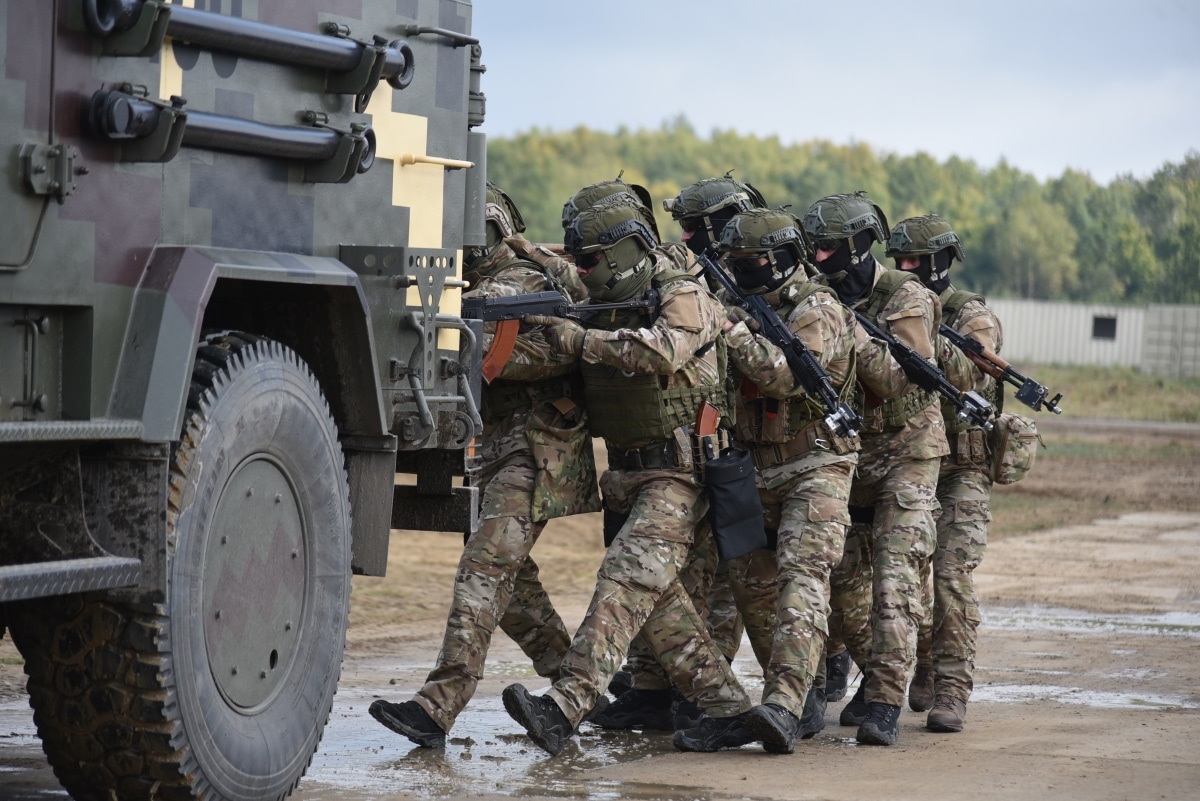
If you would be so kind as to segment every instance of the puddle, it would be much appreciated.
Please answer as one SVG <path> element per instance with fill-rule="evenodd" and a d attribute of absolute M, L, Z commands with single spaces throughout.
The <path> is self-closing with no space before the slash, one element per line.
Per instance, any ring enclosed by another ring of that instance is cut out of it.
<path fill-rule="evenodd" d="M 629 786 L 597 781 L 581 783 L 580 772 L 673 752 L 671 733 L 604 731 L 586 725 L 565 751 L 553 759 L 532 743 L 505 711 L 499 697 L 476 696 L 459 718 L 444 749 L 421 749 L 379 725 L 365 713 L 377 693 L 368 690 L 339 692 L 321 750 L 315 756 L 304 782 L 310 789 L 315 782 L 333 788 L 357 790 L 356 799 L 386 798 L 402 792 L 427 797 L 497 794 L 520 797 L 533 795 L 611 801 L 629 796 Z M 694 789 L 638 786 L 638 796 L 644 798 L 706 799 L 710 796 Z"/>
<path fill-rule="evenodd" d="M 1181 696 L 1150 694 L 1105 692 L 1065 686 L 1043 685 L 989 685 L 974 687 L 970 702 L 1019 703 L 1034 701 L 1044 701 L 1106 709 L 1200 709 L 1200 704 Z"/>
<path fill-rule="evenodd" d="M 1172 612 L 1155 615 L 1130 615 L 1091 613 L 1078 610 L 1046 607 L 1006 608 L 984 607 L 982 627 L 995 630 L 1048 631 L 1075 633 L 1100 633 L 1142 634 L 1154 636 L 1177 636 L 1200 640 L 1200 613 Z"/>

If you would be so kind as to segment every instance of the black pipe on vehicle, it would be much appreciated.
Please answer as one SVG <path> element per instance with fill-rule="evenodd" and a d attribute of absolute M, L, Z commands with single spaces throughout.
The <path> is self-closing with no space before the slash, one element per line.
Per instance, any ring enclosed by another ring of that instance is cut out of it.
<path fill-rule="evenodd" d="M 354 40 L 337 36 L 310 33 L 179 5 L 170 5 L 166 34 L 169 38 L 207 49 L 222 50 L 258 59 L 343 73 L 358 70 L 364 59 L 364 45 Z M 144 0 L 84 0 L 84 18 L 93 34 L 103 37 L 131 28 L 137 21 Z M 407 42 L 397 40 L 387 44 L 381 77 L 399 90 L 407 86 L 412 77 L 413 53 Z M 387 40 L 378 40 L 381 46 Z"/>

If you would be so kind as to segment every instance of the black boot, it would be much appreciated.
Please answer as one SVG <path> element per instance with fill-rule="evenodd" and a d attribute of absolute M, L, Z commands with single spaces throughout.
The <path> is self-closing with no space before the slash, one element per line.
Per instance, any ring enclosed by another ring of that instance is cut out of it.
<path fill-rule="evenodd" d="M 868 705 L 868 715 L 858 730 L 856 738 L 859 743 L 888 746 L 896 744 L 898 734 L 898 725 L 900 714 L 900 707 L 871 701 Z"/>
<path fill-rule="evenodd" d="M 599 695 L 593 707 L 583 718 L 583 722 L 594 723 L 594 718 L 603 715 L 611 703 L 610 699 L 605 695 Z"/>
<path fill-rule="evenodd" d="M 524 727 L 532 740 L 551 755 L 556 755 L 563 750 L 573 733 L 570 722 L 553 699 L 546 696 L 533 696 L 521 684 L 514 684 L 506 687 L 502 695 L 504 706 L 509 715 Z"/>
<path fill-rule="evenodd" d="M 839 718 L 841 726 L 860 726 L 867 717 L 867 705 L 865 697 L 866 680 L 864 676 L 855 694 L 842 710 Z"/>
<path fill-rule="evenodd" d="M 631 689 L 624 693 L 614 701 L 601 713 L 592 715 L 589 719 L 590 723 L 608 729 L 646 729 L 670 731 L 675 729 L 672 707 L 672 690 L 647 690 Z"/>
<path fill-rule="evenodd" d="M 672 688 L 672 712 L 674 729 L 678 730 L 694 728 L 700 724 L 705 715 L 695 702 L 688 700 L 678 689 Z"/>
<path fill-rule="evenodd" d="M 411 700 L 399 704 L 377 699 L 369 707 L 369 714 L 387 728 L 406 737 L 419 746 L 427 748 L 443 748 L 445 744 L 445 732 L 440 727 L 419 704 Z"/>
<path fill-rule="evenodd" d="M 747 713 L 746 727 L 754 738 L 763 743 L 764 749 L 770 753 L 789 754 L 793 753 L 796 739 L 800 736 L 802 723 L 794 714 L 779 705 L 770 703 L 756 706 Z"/>
<path fill-rule="evenodd" d="M 615 673 L 608 686 L 607 690 L 614 698 L 618 698 L 632 688 L 633 675 L 630 671 L 622 669 Z"/>
<path fill-rule="evenodd" d="M 799 725 L 799 735 L 801 739 L 810 739 L 820 732 L 825 728 L 826 700 L 826 691 L 819 688 L 813 688 L 807 694 Z"/>
<path fill-rule="evenodd" d="M 850 674 L 853 664 L 851 657 L 847 649 L 826 659 L 826 676 L 825 691 L 827 701 L 833 702 L 838 701 L 845 697 L 849 684 Z"/>
<path fill-rule="evenodd" d="M 705 716 L 698 726 L 689 729 L 676 731 L 673 740 L 674 747 L 679 751 L 714 752 L 723 748 L 737 748 L 756 740 L 745 725 L 749 712 L 727 717 L 716 718 Z"/>

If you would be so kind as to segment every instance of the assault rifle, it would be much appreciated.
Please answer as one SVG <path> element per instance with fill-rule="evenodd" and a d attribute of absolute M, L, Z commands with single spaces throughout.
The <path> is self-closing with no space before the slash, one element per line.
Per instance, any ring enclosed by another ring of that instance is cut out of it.
<path fill-rule="evenodd" d="M 997 380 L 1007 381 L 1018 388 L 1015 394 L 1016 399 L 1036 411 L 1040 411 L 1043 406 L 1056 414 L 1062 414 L 1058 404 L 1063 395 L 1059 392 L 1052 398 L 1047 398 L 1050 392 L 1049 388 L 1018 372 L 1008 363 L 976 339 L 964 335 L 943 323 L 939 331 L 942 336 L 956 346 L 984 372 Z"/>
<path fill-rule="evenodd" d="M 859 311 L 853 312 L 860 324 L 871 336 L 886 343 L 892 355 L 900 365 L 910 381 L 926 391 L 938 393 L 955 405 L 960 420 L 989 430 L 993 427 L 990 420 L 994 411 L 990 403 L 974 391 L 961 391 L 951 383 L 939 368 L 910 347 L 877 326 Z"/>
<path fill-rule="evenodd" d="M 558 291 L 547 291 L 509 296 L 493 296 L 479 295 L 462 299 L 461 318 L 497 323 L 491 347 L 483 358 L 482 375 L 490 383 L 502 370 L 514 349 L 521 321 L 529 316 L 551 316 L 585 321 L 599 312 L 611 310 L 639 309 L 656 310 L 662 302 L 658 290 L 652 289 L 641 298 L 624 302 L 572 304 Z"/>
<path fill-rule="evenodd" d="M 772 307 L 761 295 L 745 295 L 724 271 L 706 252 L 696 256 L 702 267 L 701 271 L 719 283 L 733 300 L 750 314 L 757 323 L 763 336 L 782 350 L 789 367 L 807 394 L 819 401 L 826 414 L 825 423 L 835 435 L 855 439 L 862 424 L 861 418 L 849 404 L 840 401 L 829 376 L 803 342 L 790 331 Z"/>

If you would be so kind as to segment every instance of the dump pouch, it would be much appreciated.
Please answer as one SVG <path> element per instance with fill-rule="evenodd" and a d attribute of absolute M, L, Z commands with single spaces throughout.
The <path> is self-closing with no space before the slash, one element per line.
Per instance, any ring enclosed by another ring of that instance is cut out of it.
<path fill-rule="evenodd" d="M 719 558 L 725 562 L 768 545 L 760 496 L 756 485 L 754 464 L 749 452 L 731 448 L 721 456 L 705 463 L 705 482 L 709 497 L 710 506 L 708 516 L 717 546 Z"/>
<path fill-rule="evenodd" d="M 1034 419 L 1022 415 L 1006 413 L 998 416 L 988 437 L 992 455 L 990 475 L 995 483 L 1005 485 L 1014 483 L 1022 479 L 1033 466 L 1038 446 L 1041 441 Z"/>

